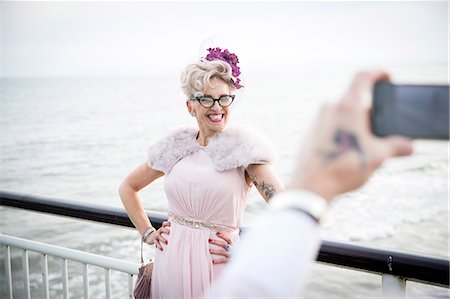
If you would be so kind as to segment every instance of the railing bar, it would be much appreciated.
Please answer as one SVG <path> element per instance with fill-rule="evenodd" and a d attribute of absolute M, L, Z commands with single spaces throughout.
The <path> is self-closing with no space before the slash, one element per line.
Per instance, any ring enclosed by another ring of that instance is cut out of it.
<path fill-rule="evenodd" d="M 42 254 L 41 257 L 41 267 L 43 282 L 43 290 L 44 294 L 43 294 L 45 299 L 49 299 L 49 291 L 48 272 L 48 255 L 46 254 Z"/>
<path fill-rule="evenodd" d="M 24 290 L 26 294 L 26 298 L 30 299 L 31 298 L 30 291 L 30 282 L 29 271 L 29 267 L 28 250 L 24 250 L 23 255 L 23 260 L 22 264 L 24 273 Z"/>
<path fill-rule="evenodd" d="M 62 259 L 62 274 L 63 292 L 63 297 L 64 299 L 68 299 L 69 297 L 68 278 L 68 264 L 67 259 Z"/>
<path fill-rule="evenodd" d="M 5 246 L 5 257 L 4 264 L 5 262 L 6 281 L 6 285 L 7 293 L 8 298 L 13 299 L 12 279 L 11 262 L 11 255 L 10 246 Z"/>
<path fill-rule="evenodd" d="M 84 297 L 85 299 L 89 299 L 90 297 L 89 280 L 89 265 L 87 264 L 83 264 L 84 266 L 83 273 L 83 277 L 84 293 Z"/>
<path fill-rule="evenodd" d="M 94 254 L 86 252 L 43 243 L 2 234 L 0 232 L 0 244 L 2 244 L 32 251 L 64 259 L 72 260 L 91 265 L 94 265 L 102 268 L 106 268 L 130 274 L 137 274 L 138 272 L 139 264 L 127 261 Z"/>
<path fill-rule="evenodd" d="M 93 220 L 97 222 L 101 222 L 134 228 L 133 224 L 129 218 L 126 212 L 123 208 L 115 208 L 108 206 L 92 204 L 91 202 L 86 202 L 84 203 L 76 201 L 59 200 L 46 197 L 18 193 L 0 190 L 0 205 L 20 208 L 40 212 L 48 213 L 54 215 L 59 215 L 73 217 L 81 219 Z M 162 223 L 168 219 L 167 215 L 161 212 L 147 211 L 148 217 L 152 218 L 152 225 L 156 228 L 161 227 Z"/>
<path fill-rule="evenodd" d="M 392 275 L 405 277 L 409 280 L 417 282 L 424 282 L 438 286 L 450 287 L 449 271 L 449 258 L 431 257 L 373 248 L 367 248 L 363 246 L 323 240 L 318 256 L 317 261 L 350 268 L 377 273 L 384 273 Z M 48 213 L 55 215 L 61 215 L 125 226 L 134 227 L 124 209 L 106 207 L 99 205 L 69 201 L 57 200 L 43 197 L 17 193 L 0 190 L 0 205 Z M 166 214 L 153 212 L 146 212 L 152 223 L 157 229 L 167 218 Z M 388 266 L 387 259 L 393 256 L 392 271 Z M 99 266 L 105 268 L 115 269 L 108 264 Z M 97 266 L 97 263 L 84 260 L 83 261 Z M 133 273 L 131 269 L 127 273 Z M 241 228 L 242 232 L 246 228 Z"/>
<path fill-rule="evenodd" d="M 129 298 L 132 299 L 133 297 L 133 293 L 134 289 L 133 284 L 133 275 L 128 275 L 128 284 Z"/>
<path fill-rule="evenodd" d="M 106 298 L 109 299 L 111 298 L 111 282 L 110 278 L 111 270 L 109 269 L 105 269 L 105 284 Z"/>
<path fill-rule="evenodd" d="M 406 298 L 406 281 L 414 281 L 414 280 L 396 275 L 388 274 L 381 274 L 382 278 L 382 289 L 384 297 Z M 11 256 L 10 247 L 15 245 L 6 243 L 5 248 L 5 265 L 6 281 L 9 282 L 9 298 L 13 298 L 13 296 L 11 262 Z M 42 270 L 44 285 L 44 298 L 49 298 L 48 273 L 48 265 L 47 254 L 42 254 Z M 69 298 L 68 271 L 68 259 L 62 259 L 64 298 Z M 105 268 L 105 276 L 106 298 L 111 298 L 111 268 Z M 85 298 L 89 298 L 89 272 L 88 274 L 89 264 L 84 264 L 84 272 Z M 28 272 L 28 282 L 29 280 L 29 266 L 28 249 L 20 248 L 24 249 L 23 260 L 24 271 L 26 268 Z M 134 275 L 128 273 L 128 289 L 129 297 L 133 299 L 133 279 Z M 0 239 L 0 243 L 4 242 L 8 240 L 5 235 L 0 234 L 1 237 L 6 239 Z M 86 290 L 86 284 L 87 286 L 87 293 Z"/>

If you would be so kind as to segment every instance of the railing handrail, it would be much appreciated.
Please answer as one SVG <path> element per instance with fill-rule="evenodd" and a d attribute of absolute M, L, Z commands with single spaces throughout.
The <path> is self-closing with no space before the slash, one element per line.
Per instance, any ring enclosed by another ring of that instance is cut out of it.
<path fill-rule="evenodd" d="M 68 248 L 53 245 L 30 240 L 28 240 L 0 233 L 0 244 L 4 245 L 28 250 L 39 253 L 57 257 L 64 259 L 73 260 L 81 263 L 88 264 L 112 270 L 134 275 L 138 275 L 139 264 L 127 261 L 104 256 Z"/>
<path fill-rule="evenodd" d="M 449 271 L 450 265 L 448 259 L 374 248 L 334 241 L 323 240 L 318 256 L 317 261 L 350 268 L 381 274 L 388 274 L 402 277 L 408 280 L 425 283 L 449 288 Z M 126 211 L 123 209 L 64 200 L 57 200 L 45 197 L 18 193 L 0 190 L 0 205 L 59 215 L 72 217 L 106 223 L 129 227 L 133 226 L 127 215 Z M 159 212 L 146 212 L 149 218 L 154 226 L 158 228 L 168 218 L 166 214 Z"/>
<path fill-rule="evenodd" d="M 108 206 L 89 203 L 84 203 L 59 199 L 53 199 L 48 197 L 32 195 L 0 190 L 0 205 L 7 206 L 56 215 L 66 216 L 76 218 L 111 224 L 128 227 L 134 227 L 125 210 Z M 168 218 L 165 213 L 151 211 L 147 211 L 147 214 L 153 225 L 158 229 Z"/>

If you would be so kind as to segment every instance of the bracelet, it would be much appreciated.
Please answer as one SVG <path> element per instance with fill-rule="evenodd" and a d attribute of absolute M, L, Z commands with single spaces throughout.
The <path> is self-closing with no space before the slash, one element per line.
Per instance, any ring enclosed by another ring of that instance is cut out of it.
<path fill-rule="evenodd" d="M 153 227 L 150 227 L 150 228 L 146 230 L 142 237 L 142 241 L 146 241 L 144 240 L 153 232 L 157 230 Z"/>

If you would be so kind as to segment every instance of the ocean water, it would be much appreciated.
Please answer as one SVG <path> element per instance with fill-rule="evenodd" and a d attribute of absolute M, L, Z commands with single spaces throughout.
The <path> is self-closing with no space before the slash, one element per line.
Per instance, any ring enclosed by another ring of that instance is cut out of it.
<path fill-rule="evenodd" d="M 120 183 L 131 170 L 144 161 L 147 147 L 171 130 L 181 126 L 196 125 L 186 110 L 177 75 L 157 77 L 18 78 L 2 80 L 1 118 L 1 156 L 0 189 L 64 199 L 122 207 L 117 190 Z M 445 141 L 415 141 L 415 155 L 387 161 L 363 188 L 342 196 L 333 203 L 325 219 L 322 230 L 322 238 L 448 258 L 448 214 L 449 143 Z M 351 71 L 338 75 L 325 72 L 313 74 L 282 75 L 271 79 L 270 84 L 261 84 L 265 78 L 249 75 L 245 92 L 239 95 L 233 108 L 231 122 L 251 124 L 258 127 L 272 140 L 278 153 L 275 171 L 287 185 L 290 181 L 301 142 L 322 103 L 336 99 L 345 89 L 351 77 Z M 139 236 L 135 230 L 24 211 L 0 206 L 0 232 L 8 234 L 136 262 L 139 262 Z M 364 298 L 381 296 L 381 276 L 313 264 L 305 298 Z M 146 209 L 165 211 L 166 205 L 162 179 L 155 182 L 140 193 Z M 404 69 L 398 69 L 393 72 L 399 79 L 407 82 L 446 81 L 443 70 L 426 69 L 414 72 Z M 409 298 L 447 298 L 449 290 L 413 283 L 408 283 Z M 253 219 L 265 211 L 266 204 L 254 189 L 244 218 L 244 225 L 251 225 Z M 69 262 L 70 275 L 70 296 L 77 299 L 82 293 L 81 265 Z M 41 293 L 38 255 L 30 254 L 32 298 L 41 298 Z M 52 298 L 61 296 L 62 283 L 59 277 L 59 260 L 50 258 L 50 286 Z M 91 290 L 93 298 L 101 298 L 104 287 L 103 270 L 91 268 Z M 125 298 L 127 281 L 125 276 L 112 272 L 114 298 Z M 16 296 L 20 299 L 23 286 L 20 282 L 20 270 L 14 281 Z M 13 268 L 21 269 L 20 251 L 13 251 Z M 153 247 L 147 247 L 147 255 L 153 255 Z M 1 287 L 4 293 L 3 277 Z"/>

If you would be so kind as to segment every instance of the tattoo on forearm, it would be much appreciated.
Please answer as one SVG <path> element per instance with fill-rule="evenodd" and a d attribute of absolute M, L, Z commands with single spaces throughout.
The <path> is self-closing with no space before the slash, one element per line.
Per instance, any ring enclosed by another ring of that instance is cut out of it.
<path fill-rule="evenodd" d="M 250 177 L 252 181 L 255 185 L 258 190 L 263 194 L 264 194 L 267 200 L 271 199 L 275 194 L 276 192 L 276 188 L 273 186 L 263 181 L 259 182 L 258 181 L 256 176 L 255 175 L 251 175 Z"/>
<path fill-rule="evenodd" d="M 355 134 L 340 129 L 335 132 L 334 139 L 335 149 L 325 152 L 325 158 L 330 161 L 330 160 L 334 160 L 338 158 L 345 153 L 352 150 L 356 151 L 356 152 L 360 158 L 362 170 L 366 166 L 365 161 L 365 153 L 361 147 L 359 143 L 358 138 Z"/>

